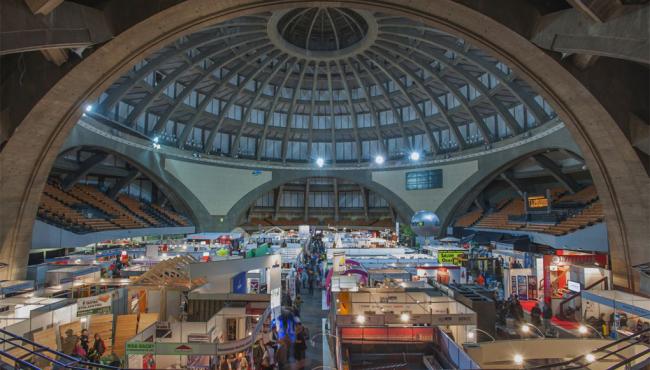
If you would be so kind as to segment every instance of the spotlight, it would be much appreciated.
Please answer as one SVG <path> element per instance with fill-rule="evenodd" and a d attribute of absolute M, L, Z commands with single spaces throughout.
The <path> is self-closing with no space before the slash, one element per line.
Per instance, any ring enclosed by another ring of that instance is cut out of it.
<path fill-rule="evenodd" d="M 356 322 L 360 324 L 364 324 L 366 319 L 367 318 L 363 315 L 358 315 L 356 318 Z"/>
<path fill-rule="evenodd" d="M 89 104 L 85 106 L 85 111 L 87 112 L 91 112 L 93 109 L 93 105 L 91 104 Z"/>
<path fill-rule="evenodd" d="M 157 136 L 153 138 L 153 142 L 156 143 L 160 142 L 159 141 L 159 137 Z"/>
<path fill-rule="evenodd" d="M 523 356 L 519 354 L 515 354 L 513 359 L 515 364 L 522 364 L 523 362 Z"/>
<path fill-rule="evenodd" d="M 530 330 L 529 326 L 525 325 L 524 324 L 521 328 L 521 331 L 524 333 L 528 333 Z"/>
<path fill-rule="evenodd" d="M 400 316 L 400 320 L 403 322 L 408 322 L 410 320 L 410 316 L 408 312 L 403 312 Z"/>
<path fill-rule="evenodd" d="M 323 158 L 320 157 L 316 159 L 316 165 L 320 168 L 322 168 L 324 166 L 325 162 Z"/>
<path fill-rule="evenodd" d="M 383 156 L 379 155 L 377 155 L 374 160 L 375 160 L 375 163 L 380 165 L 384 163 L 385 162 L 385 158 Z"/>
<path fill-rule="evenodd" d="M 475 338 L 475 333 L 472 331 L 468 332 L 467 335 L 468 339 L 472 340 L 473 339 Z"/>
<path fill-rule="evenodd" d="M 587 362 L 591 362 L 590 363 L 595 361 L 596 360 L 595 356 L 591 353 L 589 353 L 585 355 L 585 358 Z"/>
<path fill-rule="evenodd" d="M 411 155 L 409 156 L 410 160 L 415 161 L 419 161 L 420 159 L 420 153 L 415 151 L 409 154 Z"/>
<path fill-rule="evenodd" d="M 587 327 L 583 325 L 580 325 L 578 329 L 579 333 L 582 334 L 586 334 L 588 331 Z"/>

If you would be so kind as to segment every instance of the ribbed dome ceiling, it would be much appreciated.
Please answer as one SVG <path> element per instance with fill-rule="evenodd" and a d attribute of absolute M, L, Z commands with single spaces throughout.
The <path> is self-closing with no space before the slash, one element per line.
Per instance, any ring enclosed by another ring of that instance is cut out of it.
<path fill-rule="evenodd" d="M 164 145 L 173 145 L 197 152 L 260 160 L 308 163 L 321 156 L 331 164 L 369 161 L 379 153 L 392 160 L 403 160 L 414 149 L 429 157 L 448 155 L 473 147 L 483 147 L 507 137 L 521 134 L 548 121 L 553 114 L 548 105 L 505 65 L 456 37 L 405 18 L 342 8 L 305 8 L 238 18 L 180 39 L 141 62 L 103 94 L 98 113 L 153 137 L 159 137 Z"/>
<path fill-rule="evenodd" d="M 364 38 L 368 30 L 368 24 L 360 14 L 351 9 L 339 8 L 326 8 L 300 8 L 289 11 L 278 21 L 278 30 L 284 39 L 296 46 L 307 50 L 318 51 L 332 51 L 344 49 L 353 45 Z"/>

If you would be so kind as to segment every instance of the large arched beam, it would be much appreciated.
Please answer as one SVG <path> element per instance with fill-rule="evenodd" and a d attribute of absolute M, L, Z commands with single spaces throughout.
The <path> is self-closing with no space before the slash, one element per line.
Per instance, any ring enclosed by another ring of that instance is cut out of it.
<path fill-rule="evenodd" d="M 567 129 L 562 129 L 540 139 L 534 141 L 524 146 L 510 150 L 493 153 L 479 158 L 479 170 L 467 179 L 441 203 L 436 212 L 441 221 L 441 232 L 445 232 L 447 228 L 456 216 L 466 211 L 483 190 L 503 173 L 527 159 L 551 150 L 563 150 L 570 153 L 580 153 L 578 146 L 569 138 Z"/>
<path fill-rule="evenodd" d="M 555 59 L 506 26 L 461 3 L 450 0 L 412 0 L 406 4 L 400 0 L 340 0 L 336 5 L 362 8 L 414 19 L 460 37 L 506 63 L 548 101 L 566 124 L 584 156 L 603 203 L 607 222 L 615 285 L 638 291 L 638 277 L 630 270 L 632 265 L 650 260 L 650 251 L 647 247 L 650 233 L 647 223 L 650 207 L 650 181 L 640 160 L 614 119 L 589 90 Z M 8 278 L 24 278 L 34 219 L 47 177 L 61 146 L 81 115 L 84 104 L 97 98 L 140 60 L 185 35 L 240 16 L 292 7 L 305 7 L 323 3 L 316 1 L 271 0 L 263 2 L 256 0 L 234 0 L 223 2 L 208 0 L 189 0 L 163 10 L 126 30 L 88 56 L 56 83 L 33 107 L 20 124 L 0 153 L 1 178 L 0 201 L 4 214 L 0 221 L 1 261 L 10 265 L 0 273 Z"/>
<path fill-rule="evenodd" d="M 112 155 L 123 160 L 152 181 L 165 195 L 174 208 L 184 213 L 191 219 L 197 230 L 202 230 L 205 225 L 210 225 L 212 219 L 207 210 L 191 191 L 177 179 L 164 170 L 164 157 L 153 151 L 145 151 L 108 139 L 79 125 L 72 130 L 68 139 L 61 148 L 61 152 L 80 147 Z"/>
<path fill-rule="evenodd" d="M 373 181 L 371 171 L 320 170 L 305 171 L 285 170 L 274 170 L 270 181 L 256 188 L 243 197 L 230 209 L 225 218 L 226 223 L 233 226 L 237 226 L 244 219 L 246 212 L 256 201 L 261 196 L 287 183 L 307 179 L 311 177 L 329 177 L 356 183 L 382 196 L 397 212 L 400 220 L 407 223 L 414 212 L 409 205 L 393 192 L 389 189 Z"/>

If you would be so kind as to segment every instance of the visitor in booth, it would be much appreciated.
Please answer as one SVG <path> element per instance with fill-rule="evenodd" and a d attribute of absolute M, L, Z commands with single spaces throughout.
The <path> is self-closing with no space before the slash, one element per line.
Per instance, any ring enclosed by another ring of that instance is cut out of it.
<path fill-rule="evenodd" d="M 287 335 L 283 338 L 277 342 L 276 349 L 276 359 L 277 365 L 279 370 L 284 370 L 288 368 L 288 360 L 290 341 Z"/>
<path fill-rule="evenodd" d="M 79 337 L 77 337 L 77 340 L 74 347 L 72 354 L 72 356 L 77 357 L 81 359 L 86 359 L 87 357 L 87 353 L 84 349 L 81 344 L 81 341 Z"/>
<path fill-rule="evenodd" d="M 79 338 L 80 340 L 81 345 L 85 352 L 88 353 L 89 351 L 89 340 L 88 331 L 87 329 L 83 329 Z"/>
<path fill-rule="evenodd" d="M 542 325 L 541 318 L 542 312 L 539 306 L 539 303 L 535 303 L 534 307 L 531 310 L 531 314 L 530 312 L 531 318 L 531 323 L 534 325 L 538 327 Z"/>
<path fill-rule="evenodd" d="M 104 341 L 99 333 L 95 333 L 93 346 L 89 354 L 89 359 L 94 362 L 99 362 L 101 358 L 104 354 L 106 350 L 106 346 Z"/>
<path fill-rule="evenodd" d="M 553 312 L 551 306 L 551 301 L 552 300 L 548 299 L 545 302 L 543 312 L 543 319 L 544 329 L 547 331 L 551 329 L 551 321 L 553 316 Z"/>
<path fill-rule="evenodd" d="M 476 280 L 476 283 L 481 286 L 484 286 L 485 284 L 485 279 L 483 275 L 484 274 L 479 274 Z"/>
<path fill-rule="evenodd" d="M 305 353 L 307 346 L 307 340 L 308 340 L 304 326 L 299 322 L 296 327 L 296 337 L 294 345 L 294 359 L 296 360 L 298 368 L 302 369 L 304 366 L 303 360 L 305 359 Z"/>
<path fill-rule="evenodd" d="M 241 352 L 237 354 L 238 367 L 237 370 L 249 370 L 249 367 L 247 358 L 243 352 Z"/>
<path fill-rule="evenodd" d="M 275 348 L 273 342 L 267 342 L 264 346 L 264 353 L 262 359 L 261 366 L 262 370 L 274 370 L 276 363 L 276 359 Z"/>

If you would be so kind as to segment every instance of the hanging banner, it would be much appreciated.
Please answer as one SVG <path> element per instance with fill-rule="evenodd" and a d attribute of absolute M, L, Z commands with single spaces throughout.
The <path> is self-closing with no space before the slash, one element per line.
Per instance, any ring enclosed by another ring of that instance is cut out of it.
<path fill-rule="evenodd" d="M 112 301 L 112 293 L 107 293 L 109 294 L 105 294 L 84 298 L 79 298 L 77 301 L 77 317 L 85 316 L 103 314 L 112 314 L 112 309 L 111 305 Z"/>
<path fill-rule="evenodd" d="M 233 277 L 232 280 L 232 293 L 239 294 L 246 294 L 247 292 L 247 282 L 246 277 L 247 271 L 243 271 Z"/>
<path fill-rule="evenodd" d="M 438 253 L 438 262 L 442 264 L 453 264 L 458 266 L 462 265 L 462 261 L 465 253 L 467 253 L 463 250 L 440 250 L 436 253 Z"/>

